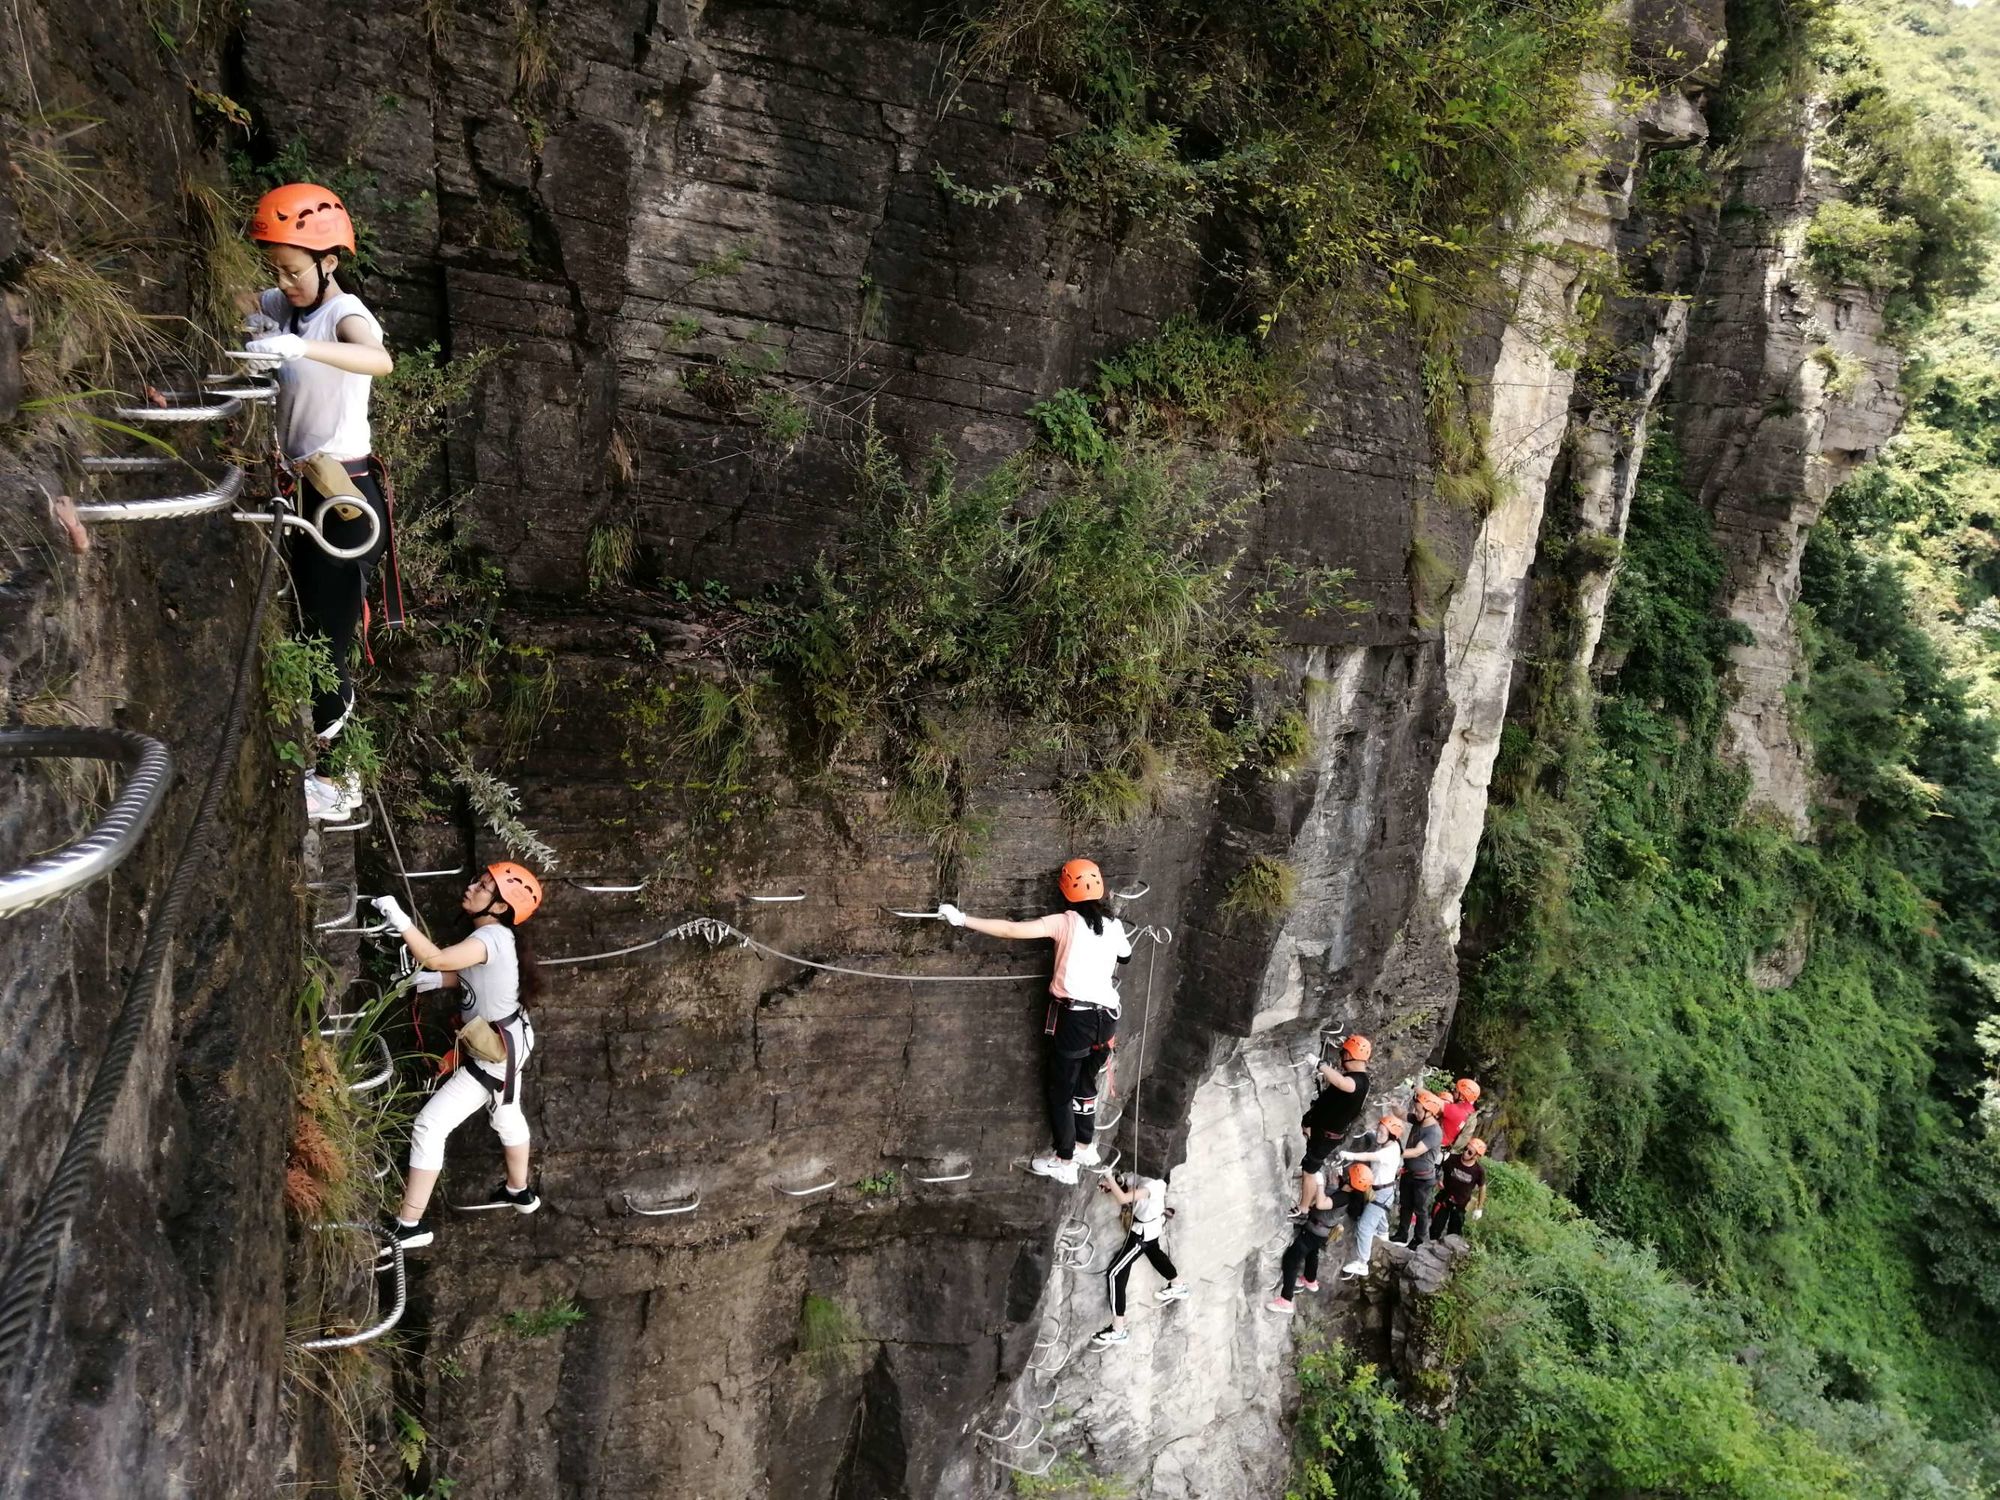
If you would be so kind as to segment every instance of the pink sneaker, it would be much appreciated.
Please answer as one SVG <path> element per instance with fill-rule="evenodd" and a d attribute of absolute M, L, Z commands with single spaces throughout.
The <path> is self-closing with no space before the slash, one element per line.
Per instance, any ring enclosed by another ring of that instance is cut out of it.
<path fill-rule="evenodd" d="M 1320 1283 L 1316 1280 L 1302 1280 L 1299 1284 L 1299 1288 L 1306 1291 L 1317 1292 L 1320 1290 Z"/>
<path fill-rule="evenodd" d="M 1283 1315 L 1291 1315 L 1294 1311 L 1293 1302 L 1279 1295 L 1264 1304 L 1267 1311 Z"/>

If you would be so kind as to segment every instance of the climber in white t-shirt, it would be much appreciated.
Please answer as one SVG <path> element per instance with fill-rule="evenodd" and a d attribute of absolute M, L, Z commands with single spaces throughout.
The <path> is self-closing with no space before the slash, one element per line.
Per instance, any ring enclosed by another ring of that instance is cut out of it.
<path fill-rule="evenodd" d="M 950 923 L 993 937 L 1022 940 L 1049 939 L 1057 945 L 1044 1033 L 1049 1039 L 1046 1060 L 1046 1102 L 1054 1144 L 1050 1151 L 1036 1155 L 1029 1164 L 1032 1171 L 1069 1185 L 1078 1182 L 1079 1166 L 1098 1167 L 1102 1159 L 1094 1138 L 1099 1071 L 1115 1046 L 1120 1004 L 1113 973 L 1132 956 L 1132 939 L 1123 924 L 1108 911 L 1101 869 L 1088 859 L 1072 859 L 1063 866 L 1057 881 L 1066 909 L 1026 922 L 971 917 L 950 904 L 940 906 L 940 915 Z"/>
<path fill-rule="evenodd" d="M 380 468 L 373 460 L 368 411 L 371 380 L 393 370 L 379 322 L 359 297 L 343 289 L 338 278 L 340 252 L 355 253 L 354 227 L 337 194 L 313 184 L 293 183 L 263 195 L 249 229 L 277 283 L 260 295 L 247 321 L 252 369 L 275 369 L 278 386 L 276 438 L 287 469 L 298 479 L 298 511 L 310 520 L 327 498 L 340 501 L 323 528 L 330 543 L 345 550 L 360 546 L 376 528 L 370 550 L 355 559 L 333 559 L 297 530 L 290 533 L 288 556 L 305 634 L 326 640 L 337 680 L 318 687 L 311 706 L 314 734 L 323 747 L 331 744 L 354 707 L 352 664 L 370 576 L 392 539 Z M 335 781 L 315 772 L 305 780 L 309 818 L 343 819 L 359 805 L 359 780 Z M 339 488 L 338 496 L 321 493 L 322 484 Z M 317 459 L 318 479 L 304 472 Z"/>

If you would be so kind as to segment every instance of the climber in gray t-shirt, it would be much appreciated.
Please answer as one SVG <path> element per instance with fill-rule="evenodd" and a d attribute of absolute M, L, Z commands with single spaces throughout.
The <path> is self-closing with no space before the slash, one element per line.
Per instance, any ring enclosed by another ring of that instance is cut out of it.
<path fill-rule="evenodd" d="M 1443 1133 L 1439 1118 L 1445 1100 L 1427 1090 L 1418 1090 L 1409 1116 L 1410 1130 L 1403 1157 L 1401 1190 L 1398 1201 L 1398 1226 L 1391 1243 L 1417 1245 L 1423 1243 L 1428 1231 L 1429 1213 L 1443 1154 Z"/>

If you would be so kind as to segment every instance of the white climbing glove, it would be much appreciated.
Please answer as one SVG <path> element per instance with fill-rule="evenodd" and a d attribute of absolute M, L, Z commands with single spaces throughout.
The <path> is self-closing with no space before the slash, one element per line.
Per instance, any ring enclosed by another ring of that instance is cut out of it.
<path fill-rule="evenodd" d="M 291 333 L 274 333 L 248 341 L 245 346 L 247 352 L 266 357 L 275 364 L 305 357 L 306 342 L 301 336 Z"/>
<path fill-rule="evenodd" d="M 420 993 L 440 990 L 444 984 L 444 975 L 439 971 L 419 968 L 414 974 L 413 989 Z"/>
<path fill-rule="evenodd" d="M 388 921 L 392 929 L 399 933 L 413 929 L 415 924 L 393 896 L 371 897 L 372 903 L 383 918 Z M 418 988 L 425 988 L 420 982 Z"/>
<path fill-rule="evenodd" d="M 1341 1151 L 1336 1154 L 1336 1160 L 1341 1163 L 1350 1163 L 1358 1159 L 1356 1153 L 1349 1151 Z"/>
<path fill-rule="evenodd" d="M 1470 1218 L 1475 1221 L 1480 1220 L 1483 1216 L 1483 1209 L 1473 1209 L 1470 1214 Z"/>
<path fill-rule="evenodd" d="M 939 917 L 954 927 L 964 927 L 966 923 L 966 915 L 957 907 L 948 903 L 940 903 L 938 910 Z"/>
<path fill-rule="evenodd" d="M 242 331 L 246 338 L 255 339 L 278 333 L 283 330 L 277 320 L 260 311 L 253 311 L 245 315 L 242 324 Z"/>

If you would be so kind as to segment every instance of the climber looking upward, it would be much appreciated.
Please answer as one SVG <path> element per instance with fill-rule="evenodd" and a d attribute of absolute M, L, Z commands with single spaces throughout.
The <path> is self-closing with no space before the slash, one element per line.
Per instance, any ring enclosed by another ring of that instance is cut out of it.
<path fill-rule="evenodd" d="M 1121 1220 L 1128 1234 L 1107 1265 L 1104 1273 L 1113 1323 L 1093 1336 L 1090 1347 L 1099 1350 L 1128 1341 L 1125 1320 L 1127 1285 L 1132 1267 L 1142 1254 L 1168 1283 L 1155 1293 L 1155 1300 L 1163 1305 L 1185 1298 L 1189 1293 L 1163 1243 L 1164 1227 L 1171 1211 L 1165 1206 L 1166 1182 L 1143 1177 L 1136 1172 L 1102 1175 L 1098 1186 L 1122 1205 Z"/>
<path fill-rule="evenodd" d="M 521 1105 L 520 1071 L 535 1048 L 534 1031 L 525 1004 L 539 997 L 540 979 L 534 956 L 517 931 L 541 905 L 542 888 L 534 875 L 518 863 L 502 861 L 488 866 L 465 890 L 460 907 L 472 920 L 470 935 L 446 949 L 424 937 L 393 897 L 376 898 L 374 905 L 399 933 L 421 968 L 415 985 L 419 991 L 455 987 L 462 990 L 455 1068 L 418 1115 L 412 1127 L 409 1170 L 400 1212 L 384 1226 L 387 1236 L 409 1250 L 430 1244 L 435 1236 L 423 1219 L 444 1159 L 444 1144 L 450 1132 L 484 1106 L 503 1147 L 507 1181 L 469 1207 L 534 1213 L 541 1201 L 528 1184 L 530 1133 Z"/>
<path fill-rule="evenodd" d="M 938 912 L 949 924 L 1006 940 L 1051 940 L 1057 945 L 1044 1030 L 1048 1041 L 1045 1060 L 1046 1103 L 1053 1140 L 1052 1149 L 1030 1159 L 1030 1170 L 1066 1184 L 1077 1183 L 1079 1166 L 1097 1167 L 1101 1159 L 1094 1137 L 1099 1071 L 1115 1045 L 1120 1002 L 1114 979 L 1116 967 L 1132 957 L 1132 940 L 1125 927 L 1107 908 L 1102 870 L 1088 859 L 1072 859 L 1062 866 L 1057 883 L 1066 906 L 1060 911 L 1025 922 L 972 917 L 947 903 Z"/>
<path fill-rule="evenodd" d="M 299 512 L 310 520 L 327 499 L 339 499 L 324 528 L 328 542 L 343 549 L 359 546 L 378 525 L 376 540 L 362 557 L 344 560 L 330 557 L 300 531 L 290 531 L 288 559 L 305 635 L 326 641 L 337 680 L 316 690 L 311 708 L 313 731 L 322 748 L 330 744 L 355 706 L 351 668 L 369 577 L 390 543 L 390 520 L 372 450 L 369 405 L 372 378 L 389 375 L 394 365 L 375 315 L 339 281 L 340 253 L 355 254 L 354 225 L 337 194 L 313 184 L 292 183 L 264 194 L 252 218 L 250 232 L 275 280 L 246 320 L 253 370 L 275 370 L 278 385 L 276 439 L 284 467 L 298 483 Z M 316 771 L 305 779 L 309 818 L 342 819 L 360 805 L 359 779 L 330 780 Z"/>
<path fill-rule="evenodd" d="M 1443 1131 L 1437 1120 L 1445 1101 L 1427 1089 L 1417 1091 L 1409 1117 L 1409 1143 L 1404 1152 L 1395 1243 L 1422 1244 L 1428 1228 L 1431 1201 L 1435 1191 L 1442 1153 Z"/>
<path fill-rule="evenodd" d="M 1486 1173 L 1483 1161 L 1488 1149 L 1485 1140 L 1473 1138 L 1455 1155 L 1448 1159 L 1441 1175 L 1441 1186 L 1433 1212 L 1431 1230 L 1433 1238 L 1463 1233 L 1468 1208 L 1473 1219 L 1481 1218 L 1486 1197 Z"/>
<path fill-rule="evenodd" d="M 1445 1150 L 1458 1150 L 1471 1136 L 1471 1131 L 1481 1093 L 1480 1085 L 1471 1078 L 1459 1078 L 1454 1085 L 1451 1101 L 1443 1106 L 1439 1116 Z"/>
<path fill-rule="evenodd" d="M 1320 1090 L 1300 1121 L 1308 1141 L 1302 1165 L 1298 1205 L 1293 1211 L 1295 1218 L 1307 1214 L 1322 1185 L 1319 1175 L 1329 1157 L 1338 1150 L 1352 1124 L 1359 1116 L 1367 1099 L 1372 1044 L 1366 1036 L 1351 1034 L 1343 1039 L 1336 1059 L 1322 1060 L 1315 1071 Z"/>
<path fill-rule="evenodd" d="M 1367 1275 L 1374 1239 L 1385 1230 L 1395 1201 L 1402 1160 L 1402 1145 L 1406 1132 L 1404 1121 L 1397 1116 L 1382 1116 L 1364 1151 L 1342 1151 L 1337 1159 L 1343 1164 L 1359 1162 L 1369 1166 L 1375 1187 L 1372 1197 L 1357 1219 L 1355 1258 L 1342 1267 L 1342 1276 L 1355 1277 Z"/>

